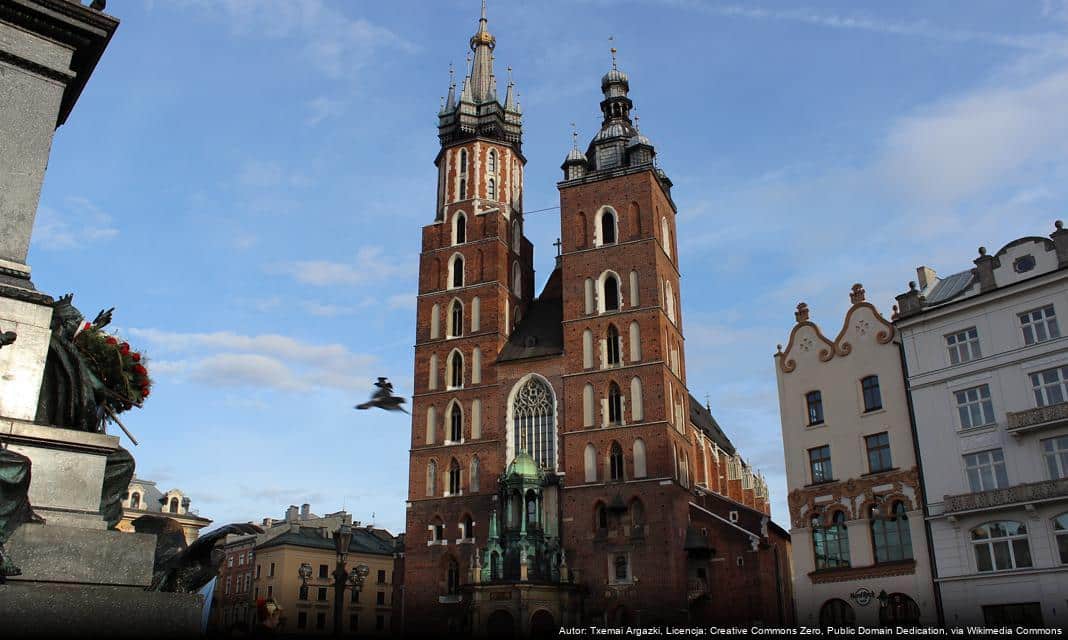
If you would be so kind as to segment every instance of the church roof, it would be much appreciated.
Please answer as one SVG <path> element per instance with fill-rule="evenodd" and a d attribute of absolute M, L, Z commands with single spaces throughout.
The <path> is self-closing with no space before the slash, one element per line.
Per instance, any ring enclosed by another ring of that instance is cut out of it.
<path fill-rule="evenodd" d="M 503 362 L 563 354 L 563 343 L 562 274 L 561 269 L 557 267 L 550 276 L 540 296 L 530 304 L 525 315 L 508 340 L 498 358 L 498 362 Z"/>
<path fill-rule="evenodd" d="M 707 434 L 717 445 L 721 449 L 732 456 L 736 451 L 735 447 L 720 427 L 715 419 L 711 414 L 708 408 L 702 405 L 697 399 L 691 395 L 689 396 L 690 406 L 690 421 Z"/>

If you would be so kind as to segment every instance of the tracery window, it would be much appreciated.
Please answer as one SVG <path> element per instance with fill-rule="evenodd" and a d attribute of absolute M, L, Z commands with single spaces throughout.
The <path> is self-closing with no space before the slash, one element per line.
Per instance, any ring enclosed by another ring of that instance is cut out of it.
<path fill-rule="evenodd" d="M 606 339 L 607 355 L 606 360 L 608 366 L 620 365 L 620 338 L 619 333 L 614 325 L 609 325 Z"/>
<path fill-rule="evenodd" d="M 526 451 L 542 468 L 555 469 L 555 455 L 556 433 L 554 401 L 551 390 L 541 378 L 531 376 L 516 393 L 512 402 L 512 441 L 514 452 Z"/>
<path fill-rule="evenodd" d="M 609 424 L 621 424 L 623 412 L 622 405 L 622 395 L 618 386 L 613 382 L 609 385 L 608 398 L 608 420 Z"/>
<path fill-rule="evenodd" d="M 463 304 L 458 300 L 453 300 L 450 311 L 450 322 L 449 333 L 450 337 L 459 337 L 463 335 L 463 328 L 464 324 L 463 313 Z"/>
<path fill-rule="evenodd" d="M 613 442 L 610 451 L 610 478 L 614 481 L 623 480 L 624 473 L 623 468 L 623 455 L 621 446 L 617 442 Z"/>
<path fill-rule="evenodd" d="M 450 414 L 450 440 L 455 443 L 461 442 L 462 438 L 462 411 L 458 403 L 453 405 Z"/>

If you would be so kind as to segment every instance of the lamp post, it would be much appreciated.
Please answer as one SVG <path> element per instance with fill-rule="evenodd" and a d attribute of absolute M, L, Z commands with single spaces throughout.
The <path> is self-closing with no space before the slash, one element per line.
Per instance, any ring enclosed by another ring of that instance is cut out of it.
<path fill-rule="evenodd" d="M 342 636 L 342 614 L 346 587 L 350 587 L 357 592 L 361 591 L 365 580 L 370 570 L 368 566 L 362 563 L 352 567 L 351 571 L 346 571 L 345 567 L 349 548 L 353 536 L 351 525 L 343 524 L 333 534 L 337 559 L 333 574 L 334 582 L 333 586 L 335 590 L 333 619 L 334 625 L 334 635 L 338 637 Z M 302 563 L 297 571 L 305 587 L 312 574 L 312 567 L 310 563 Z"/>

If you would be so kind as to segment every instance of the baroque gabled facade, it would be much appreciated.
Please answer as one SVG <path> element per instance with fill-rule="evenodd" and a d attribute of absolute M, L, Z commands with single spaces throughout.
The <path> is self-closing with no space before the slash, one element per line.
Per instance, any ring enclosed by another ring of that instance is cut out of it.
<path fill-rule="evenodd" d="M 405 628 L 539 634 L 561 624 L 738 621 L 786 624 L 792 621 L 788 534 L 770 521 L 766 483 L 745 462 L 711 416 L 687 391 L 674 205 L 669 177 L 654 163 L 655 147 L 632 123 L 629 77 L 614 64 L 602 80 L 602 125 L 584 153 L 576 147 L 566 155 L 560 189 L 561 244 L 555 267 L 538 297 L 534 295 L 533 246 L 523 233 L 522 114 L 512 81 L 500 102 L 492 63 L 495 46 L 483 8 L 478 30 L 470 41 L 473 57 L 459 93 L 453 84 L 439 114 L 438 194 L 435 221 L 424 228 L 420 266 L 405 563 Z"/>

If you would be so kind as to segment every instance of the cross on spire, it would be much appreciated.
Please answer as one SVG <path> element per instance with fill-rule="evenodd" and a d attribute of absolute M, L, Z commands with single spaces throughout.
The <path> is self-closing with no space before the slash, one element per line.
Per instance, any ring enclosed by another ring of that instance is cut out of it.
<path fill-rule="evenodd" d="M 578 150 L 578 146 L 577 142 L 579 134 L 575 122 L 571 122 L 570 125 L 572 129 L 571 135 L 573 140 L 573 148 Z"/>
<path fill-rule="evenodd" d="M 557 257 L 561 256 L 561 252 L 562 242 L 559 236 L 553 244 L 557 251 Z"/>
<path fill-rule="evenodd" d="M 610 47 L 610 52 L 612 60 L 612 68 L 617 69 L 616 55 L 617 51 L 614 45 Z M 614 43 L 614 35 L 610 35 L 608 39 L 610 43 Z"/>

